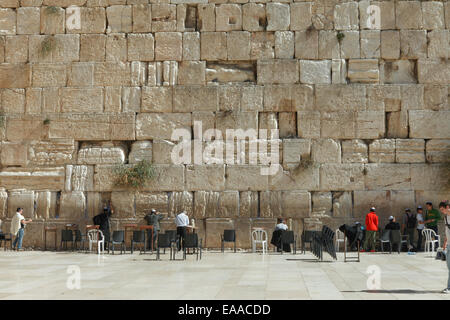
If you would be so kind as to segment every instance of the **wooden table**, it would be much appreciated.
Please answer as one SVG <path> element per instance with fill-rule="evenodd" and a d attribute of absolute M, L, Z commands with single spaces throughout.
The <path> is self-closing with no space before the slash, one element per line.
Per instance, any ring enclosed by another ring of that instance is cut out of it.
<path fill-rule="evenodd" d="M 141 225 L 143 226 L 139 226 L 139 230 L 141 231 L 146 230 L 151 230 L 151 250 L 153 253 L 153 225 Z"/>
<path fill-rule="evenodd" d="M 44 227 L 44 251 L 48 250 L 47 249 L 46 245 L 47 241 L 47 233 L 49 232 L 53 232 L 55 236 L 55 249 L 53 250 L 57 251 L 57 228 L 55 227 Z"/>

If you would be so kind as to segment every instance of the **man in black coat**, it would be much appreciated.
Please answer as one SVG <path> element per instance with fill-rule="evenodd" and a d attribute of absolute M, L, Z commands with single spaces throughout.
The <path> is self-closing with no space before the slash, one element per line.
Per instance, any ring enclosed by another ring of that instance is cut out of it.
<path fill-rule="evenodd" d="M 94 225 L 99 225 L 99 228 L 102 232 L 104 236 L 106 248 L 109 244 L 110 240 L 110 218 L 113 213 L 114 212 L 112 208 L 108 206 L 109 207 L 105 206 L 103 209 L 103 213 L 102 213 L 98 215 L 93 218 Z"/>

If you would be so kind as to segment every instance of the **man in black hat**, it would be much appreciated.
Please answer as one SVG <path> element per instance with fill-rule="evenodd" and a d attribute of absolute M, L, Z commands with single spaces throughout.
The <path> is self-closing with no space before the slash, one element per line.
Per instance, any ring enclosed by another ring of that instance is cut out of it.
<path fill-rule="evenodd" d="M 156 209 L 151 209 L 151 210 L 150 214 L 147 214 L 144 218 L 147 222 L 148 225 L 152 225 L 153 227 L 153 248 L 155 247 L 155 243 L 159 232 L 160 230 L 160 221 L 166 216 L 163 214 L 157 213 Z M 149 249 L 151 246 L 150 231 L 149 229 L 147 235 L 148 241 L 148 245 Z"/>
<path fill-rule="evenodd" d="M 414 248 L 414 243 L 413 245 L 414 239 L 414 235 L 417 223 L 417 219 L 414 213 L 413 214 L 409 208 L 406 208 L 404 216 L 403 214 L 402 225 L 402 234 L 407 235 L 408 237 L 408 246 L 409 250 Z"/>
<path fill-rule="evenodd" d="M 103 213 L 100 214 L 94 217 L 93 220 L 94 225 L 99 225 L 99 230 L 101 230 L 103 234 L 106 248 L 109 246 L 110 238 L 110 218 L 114 211 L 112 207 L 108 205 L 105 205 L 103 209 Z"/>

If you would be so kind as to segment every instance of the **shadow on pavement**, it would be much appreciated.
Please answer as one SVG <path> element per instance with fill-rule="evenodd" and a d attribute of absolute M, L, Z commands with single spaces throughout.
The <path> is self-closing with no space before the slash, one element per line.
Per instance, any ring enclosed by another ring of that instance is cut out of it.
<path fill-rule="evenodd" d="M 342 291 L 340 292 L 347 293 L 361 293 L 359 292 L 368 293 L 377 293 L 398 294 L 432 294 L 441 293 L 441 291 L 439 290 L 422 290 L 402 289 L 395 289 L 393 290 L 369 290 L 349 291 Z"/>

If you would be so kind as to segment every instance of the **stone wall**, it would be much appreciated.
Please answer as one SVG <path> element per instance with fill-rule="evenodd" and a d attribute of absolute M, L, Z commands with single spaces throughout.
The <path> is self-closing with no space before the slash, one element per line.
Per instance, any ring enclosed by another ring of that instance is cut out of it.
<path fill-rule="evenodd" d="M 42 247 L 44 225 L 88 224 L 108 200 L 116 209 L 114 228 L 130 222 L 142 223 L 146 211 L 153 207 L 170 215 L 162 227 L 172 229 L 174 214 L 184 208 L 193 216 L 207 247 L 217 247 L 222 229 L 237 228 L 239 247 L 249 247 L 251 226 L 273 227 L 276 217 L 286 217 L 294 230 L 326 224 L 334 228 L 344 222 L 362 221 L 370 206 L 376 205 L 383 225 L 389 215 L 400 216 L 405 208 L 449 198 L 450 124 L 449 94 L 450 74 L 449 51 L 450 1 L 365 1 L 319 0 L 313 1 L 223 0 L 0 0 L 0 138 L 0 214 L 4 231 L 9 230 L 9 221 L 18 206 L 25 207 L 25 216 L 35 219 L 26 230 L 25 246 Z M 178 141 L 172 141 L 173 129 L 184 128 L 193 132 L 193 139 L 202 146 L 211 144 L 194 129 L 194 121 L 201 121 L 204 129 L 279 129 L 279 139 L 259 136 L 272 144 L 279 142 L 279 162 L 276 175 L 260 175 L 261 163 L 174 164 L 169 154 Z M 112 170 L 117 163 L 133 164 L 143 159 L 152 160 L 158 175 L 139 190 L 115 186 Z M 379 9 L 381 21 L 374 28 L 367 9 L 371 4 Z M 71 23 L 79 16 L 79 26 L 75 29 Z"/>

